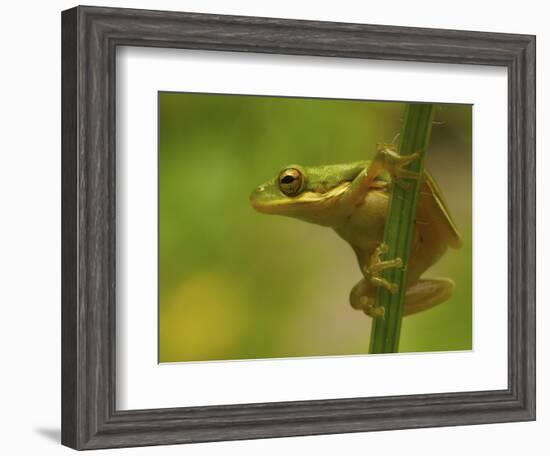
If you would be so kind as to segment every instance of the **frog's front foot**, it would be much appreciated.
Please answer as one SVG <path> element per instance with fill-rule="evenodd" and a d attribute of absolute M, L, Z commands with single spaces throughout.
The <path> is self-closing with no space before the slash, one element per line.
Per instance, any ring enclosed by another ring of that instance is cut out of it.
<path fill-rule="evenodd" d="M 377 147 L 377 159 L 383 162 L 383 166 L 391 176 L 393 181 L 398 182 L 404 179 L 414 179 L 416 180 L 420 178 L 420 173 L 406 169 L 405 167 L 414 161 L 420 158 L 419 152 L 416 152 L 410 155 L 404 156 L 398 154 L 394 145 L 380 144 Z"/>
<path fill-rule="evenodd" d="M 388 252 L 388 245 L 382 242 L 375 250 L 370 259 L 368 267 L 364 268 L 364 276 L 371 284 L 377 287 L 383 287 L 393 294 L 397 292 L 398 288 L 397 284 L 390 282 L 382 277 L 381 274 L 383 270 L 393 268 L 399 268 L 403 267 L 403 262 L 401 258 L 397 258 L 390 260 L 382 260 L 380 257 Z"/>

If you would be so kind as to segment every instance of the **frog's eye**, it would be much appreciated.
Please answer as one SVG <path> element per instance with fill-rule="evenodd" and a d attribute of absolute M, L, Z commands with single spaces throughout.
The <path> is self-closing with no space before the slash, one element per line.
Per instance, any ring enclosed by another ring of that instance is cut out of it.
<path fill-rule="evenodd" d="M 280 173 L 278 180 L 280 189 L 285 195 L 289 196 L 293 196 L 298 194 L 302 189 L 304 181 L 303 175 L 298 169 L 294 168 L 287 168 Z"/>

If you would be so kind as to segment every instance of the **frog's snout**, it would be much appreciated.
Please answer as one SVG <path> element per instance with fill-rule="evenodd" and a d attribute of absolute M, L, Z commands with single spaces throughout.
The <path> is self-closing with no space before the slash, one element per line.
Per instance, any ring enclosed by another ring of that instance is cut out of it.
<path fill-rule="evenodd" d="M 265 190 L 265 187 L 263 186 L 259 186 L 251 193 L 250 197 L 250 201 L 253 202 L 258 199 L 261 198 L 262 195 Z"/>
<path fill-rule="evenodd" d="M 261 212 L 261 208 L 265 205 L 263 204 L 262 203 L 264 198 L 263 198 L 265 194 L 265 188 L 263 185 L 259 185 L 250 195 L 250 202 L 253 208 Z"/>
<path fill-rule="evenodd" d="M 250 201 L 253 205 L 255 201 L 256 201 L 260 194 L 264 191 L 264 187 L 262 186 L 258 186 L 251 192 L 250 197 Z"/>

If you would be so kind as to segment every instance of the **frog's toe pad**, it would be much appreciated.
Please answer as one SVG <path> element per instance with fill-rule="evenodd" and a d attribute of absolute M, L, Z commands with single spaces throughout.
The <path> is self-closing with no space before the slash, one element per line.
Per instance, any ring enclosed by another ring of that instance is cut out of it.
<path fill-rule="evenodd" d="M 382 306 L 377 306 L 371 305 L 366 308 L 363 311 L 366 315 L 371 317 L 372 318 L 384 318 L 385 314 L 385 308 Z"/>

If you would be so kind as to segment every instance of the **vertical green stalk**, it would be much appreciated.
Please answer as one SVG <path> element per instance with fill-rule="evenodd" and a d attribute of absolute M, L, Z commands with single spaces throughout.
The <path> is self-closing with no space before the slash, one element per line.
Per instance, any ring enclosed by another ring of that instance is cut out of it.
<path fill-rule="evenodd" d="M 374 318 L 371 334 L 370 347 L 370 353 L 394 353 L 398 351 L 402 316 L 402 310 L 406 289 L 407 269 L 414 230 L 417 203 L 422 180 L 408 179 L 402 179 L 396 184 L 392 185 L 392 189 L 384 233 L 384 243 L 390 248 L 384 259 L 402 258 L 404 268 L 394 268 L 383 270 L 383 278 L 398 285 L 398 291 L 393 294 L 381 286 L 377 289 L 376 305 L 384 307 L 385 313 L 383 318 Z M 433 104 L 409 104 L 406 108 L 404 122 L 400 136 L 399 155 L 406 156 L 418 152 L 421 156 L 406 168 L 421 174 L 424 169 L 424 163 L 425 153 L 430 137 L 433 115 Z"/>

